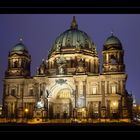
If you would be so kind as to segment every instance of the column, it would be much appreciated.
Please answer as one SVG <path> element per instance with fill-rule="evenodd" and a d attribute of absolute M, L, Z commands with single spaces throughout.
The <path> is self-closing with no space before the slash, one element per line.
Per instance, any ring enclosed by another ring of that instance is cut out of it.
<path fill-rule="evenodd" d="M 8 103 L 8 117 L 12 116 L 11 115 L 11 103 L 8 102 L 7 105 Z"/>
<path fill-rule="evenodd" d="M 105 63 L 109 63 L 109 54 L 107 52 L 105 56 L 106 58 Z"/>
<path fill-rule="evenodd" d="M 123 88 L 122 91 L 124 95 L 125 92 L 125 80 L 123 80 L 122 83 Z"/>
<path fill-rule="evenodd" d="M 24 96 L 27 96 L 28 92 L 28 87 L 27 83 L 25 83 L 24 88 Z"/>
<path fill-rule="evenodd" d="M 15 117 L 15 102 L 13 102 L 12 105 L 12 113 Z"/>
<path fill-rule="evenodd" d="M 109 81 L 107 81 L 107 94 L 109 94 Z"/>
<path fill-rule="evenodd" d="M 105 81 L 105 87 L 104 85 L 105 91 L 105 96 L 107 93 L 107 81 Z"/>
<path fill-rule="evenodd" d="M 121 93 L 121 83 L 122 82 L 118 81 L 118 92 Z"/>
<path fill-rule="evenodd" d="M 101 117 L 105 118 L 106 117 L 106 113 L 105 100 L 105 81 L 101 81 L 101 85 L 102 97 L 102 104 L 101 113 Z"/>
<path fill-rule="evenodd" d="M 17 89 L 17 95 L 20 96 L 20 84 L 18 84 Z"/>
<path fill-rule="evenodd" d="M 110 115 L 110 100 L 107 100 L 107 116 L 109 119 Z"/>
<path fill-rule="evenodd" d="M 86 81 L 83 81 L 83 90 L 84 102 L 84 107 L 86 107 Z"/>
<path fill-rule="evenodd" d="M 101 117 L 101 101 L 99 101 L 99 106 L 98 107 L 99 113 L 99 117 Z"/>
<path fill-rule="evenodd" d="M 102 106 L 105 106 L 105 81 L 101 81 L 101 85 L 102 97 Z"/>
<path fill-rule="evenodd" d="M 121 80 L 120 83 L 121 94 L 123 95 L 125 91 L 125 81 L 123 80 Z"/>
<path fill-rule="evenodd" d="M 78 90 L 78 83 L 79 82 L 75 81 L 76 90 L 75 93 L 75 107 L 77 107 L 77 102 Z"/>
<path fill-rule="evenodd" d="M 98 82 L 98 93 L 96 94 L 100 94 L 101 93 L 100 88 L 100 82 Z"/>

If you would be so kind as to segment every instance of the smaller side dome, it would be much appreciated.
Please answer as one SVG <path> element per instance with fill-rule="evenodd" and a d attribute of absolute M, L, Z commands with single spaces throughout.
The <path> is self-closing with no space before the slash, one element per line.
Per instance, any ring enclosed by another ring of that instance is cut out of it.
<path fill-rule="evenodd" d="M 120 40 L 117 38 L 119 37 L 117 37 L 112 34 L 111 36 L 107 38 L 104 44 L 104 50 L 114 49 L 118 49 L 116 50 L 120 49 L 119 50 L 122 49 L 122 45 Z"/>
<path fill-rule="evenodd" d="M 28 52 L 27 48 L 26 47 L 23 43 L 23 41 L 24 40 L 20 39 L 18 44 L 17 44 L 12 48 L 11 52 L 14 53 Z"/>

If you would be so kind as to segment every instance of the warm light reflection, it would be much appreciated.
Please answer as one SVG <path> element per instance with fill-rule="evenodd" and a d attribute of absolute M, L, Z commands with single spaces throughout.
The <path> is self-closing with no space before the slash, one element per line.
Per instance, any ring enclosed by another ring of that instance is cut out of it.
<path fill-rule="evenodd" d="M 26 107 L 24 111 L 27 113 L 28 113 L 29 109 L 28 111 L 28 107 L 27 109 Z"/>
<path fill-rule="evenodd" d="M 84 107 L 83 109 L 82 107 L 82 111 L 85 111 Z"/>
<path fill-rule="evenodd" d="M 118 107 L 118 102 L 116 101 L 112 101 L 112 108 L 114 108 L 114 109 Z"/>
<path fill-rule="evenodd" d="M 64 90 L 60 90 L 58 93 L 58 98 L 70 98 L 70 90 L 68 89 L 62 89 Z"/>

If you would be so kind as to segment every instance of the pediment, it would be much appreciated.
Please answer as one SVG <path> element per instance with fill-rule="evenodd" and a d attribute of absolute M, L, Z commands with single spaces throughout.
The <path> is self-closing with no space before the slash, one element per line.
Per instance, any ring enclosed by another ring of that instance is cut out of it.
<path fill-rule="evenodd" d="M 5 98 L 6 101 L 13 101 L 13 102 L 17 101 L 17 98 L 11 95 L 7 96 Z"/>

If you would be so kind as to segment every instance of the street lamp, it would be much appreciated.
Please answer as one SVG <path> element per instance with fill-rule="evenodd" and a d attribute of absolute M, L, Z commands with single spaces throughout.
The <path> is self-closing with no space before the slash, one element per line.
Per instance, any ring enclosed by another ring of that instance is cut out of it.
<path fill-rule="evenodd" d="M 26 107 L 24 111 L 25 113 L 26 120 L 27 122 L 28 116 L 29 109 L 27 108 Z"/>

